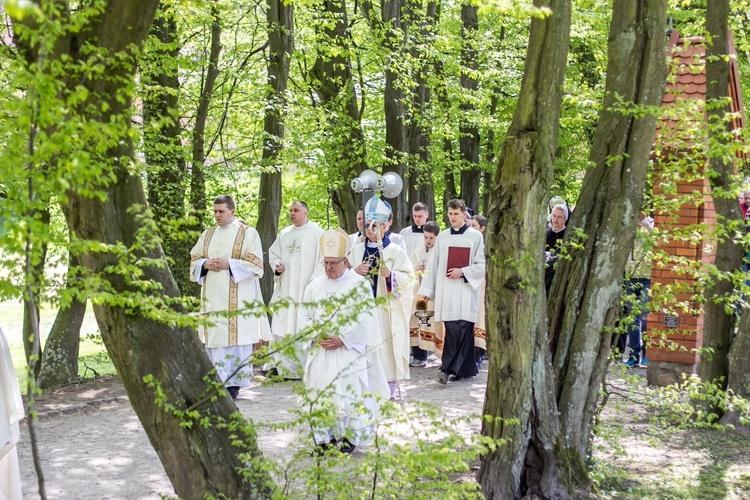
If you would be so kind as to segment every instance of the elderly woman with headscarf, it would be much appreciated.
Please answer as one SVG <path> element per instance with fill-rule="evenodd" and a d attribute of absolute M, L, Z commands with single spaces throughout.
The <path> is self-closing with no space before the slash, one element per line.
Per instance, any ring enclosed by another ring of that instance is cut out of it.
<path fill-rule="evenodd" d="M 545 289 L 548 294 L 553 279 L 558 258 L 559 249 L 563 241 L 566 228 L 566 223 L 569 216 L 568 208 L 562 204 L 553 206 L 550 221 L 551 225 L 546 232 L 545 255 Z"/>

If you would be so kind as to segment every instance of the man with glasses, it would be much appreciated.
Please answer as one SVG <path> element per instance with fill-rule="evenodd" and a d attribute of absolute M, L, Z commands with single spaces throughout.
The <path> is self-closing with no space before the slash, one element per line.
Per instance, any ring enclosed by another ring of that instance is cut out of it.
<path fill-rule="evenodd" d="M 299 331 L 298 318 L 298 307 L 305 289 L 312 279 L 322 274 L 323 270 L 319 264 L 322 257 L 319 244 L 319 240 L 324 231 L 317 223 L 308 220 L 308 207 L 304 201 L 295 201 L 291 204 L 289 214 L 291 225 L 283 228 L 269 250 L 269 262 L 274 271 L 275 288 L 270 304 L 279 306 L 273 313 L 272 330 L 274 340 L 272 360 L 264 368 L 264 373 L 268 376 L 281 376 L 287 379 L 300 379 L 305 356 L 302 346 L 302 339 L 296 338 Z"/>
<path fill-rule="evenodd" d="M 325 274 L 312 280 L 305 290 L 300 311 L 300 324 L 308 334 L 305 342 L 308 352 L 303 379 L 308 390 L 307 396 L 312 403 L 313 420 L 311 424 L 317 453 L 322 454 L 339 444 L 341 453 L 351 453 L 360 442 L 368 439 L 373 435 L 378 413 L 376 399 L 370 396 L 376 394 L 384 398 L 389 394 L 386 378 L 376 352 L 380 339 L 374 301 L 367 281 L 349 268 L 347 257 L 351 241 L 344 231 L 330 229 L 320 239 L 320 246 L 323 256 L 321 263 Z M 318 410 L 333 407 L 333 415 Z M 329 418 L 316 416 L 328 414 Z"/>

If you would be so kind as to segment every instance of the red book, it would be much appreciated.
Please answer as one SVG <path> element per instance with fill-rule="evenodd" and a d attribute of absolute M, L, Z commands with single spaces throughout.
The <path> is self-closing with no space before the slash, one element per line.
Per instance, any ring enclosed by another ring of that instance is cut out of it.
<path fill-rule="evenodd" d="M 449 247 L 448 250 L 447 264 L 446 271 L 454 268 L 462 268 L 467 267 L 470 263 L 470 247 Z"/>

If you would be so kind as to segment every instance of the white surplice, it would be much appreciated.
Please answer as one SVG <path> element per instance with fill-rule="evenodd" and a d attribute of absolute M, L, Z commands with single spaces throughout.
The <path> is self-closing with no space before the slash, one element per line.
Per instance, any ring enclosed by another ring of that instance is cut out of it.
<path fill-rule="evenodd" d="M 456 321 L 461 320 L 476 323 L 478 319 L 479 305 L 482 285 L 485 279 L 485 260 L 484 239 L 482 233 L 470 227 L 466 227 L 462 234 L 451 234 L 450 228 L 440 232 L 437 238 L 428 263 L 427 269 L 418 292 L 420 296 L 427 296 L 435 301 L 435 321 Z M 469 248 L 469 265 L 461 268 L 465 279 L 451 279 L 446 277 L 449 247 L 462 247 Z"/>
<path fill-rule="evenodd" d="M 275 311 L 271 326 L 274 340 L 278 346 L 286 345 L 290 342 L 290 338 L 299 332 L 299 323 L 298 307 L 306 287 L 314 277 L 323 275 L 324 269 L 321 264 L 322 256 L 320 245 L 320 238 L 325 231 L 316 223 L 309 221 L 298 227 L 291 225 L 281 231 L 269 250 L 269 265 L 273 271 L 277 263 L 283 264 L 286 270 L 280 275 L 274 275 L 275 288 L 270 304 L 282 301 L 288 302 L 288 306 Z M 272 362 L 265 368 L 276 367 L 284 377 L 292 378 L 301 377 L 301 371 L 304 364 L 304 352 L 301 340 L 297 340 L 294 344 L 294 353 L 281 351 L 274 353 Z"/>
<path fill-rule="evenodd" d="M 330 350 L 321 349 L 311 338 L 307 342 L 308 353 L 303 378 L 312 400 L 324 393 L 330 396 L 330 400 L 336 412 L 337 427 L 331 428 L 313 425 L 315 443 L 326 443 L 333 437 L 340 438 L 346 436 L 355 445 L 371 436 L 379 415 L 377 400 L 373 395 L 386 399 L 390 395 L 385 374 L 377 356 L 380 340 L 377 316 L 369 282 L 348 268 L 338 280 L 332 280 L 325 276 L 315 278 L 306 288 L 303 298 L 304 304 L 299 310 L 301 328 L 313 326 L 315 335 L 332 334 L 340 337 L 344 345 L 338 349 Z M 334 310 L 328 310 L 319 303 L 332 296 L 346 301 Z"/>
<path fill-rule="evenodd" d="M 417 249 L 424 245 L 424 234 L 422 231 L 416 232 L 415 229 L 421 229 L 412 224 L 402 229 L 399 234 L 403 237 L 406 247 L 407 255 L 412 256 Z"/>

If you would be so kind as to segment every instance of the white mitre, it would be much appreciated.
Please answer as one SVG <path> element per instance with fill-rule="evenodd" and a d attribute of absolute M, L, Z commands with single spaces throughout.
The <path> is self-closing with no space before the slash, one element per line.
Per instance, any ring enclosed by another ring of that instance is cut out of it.
<path fill-rule="evenodd" d="M 341 228 L 329 229 L 320 237 L 320 243 L 323 257 L 334 258 L 342 258 L 348 255 L 351 249 L 351 241 L 347 233 Z"/>
<path fill-rule="evenodd" d="M 364 208 L 365 218 L 366 221 L 373 221 L 384 224 L 388 222 L 391 212 L 390 206 L 375 195 L 369 199 Z"/>

